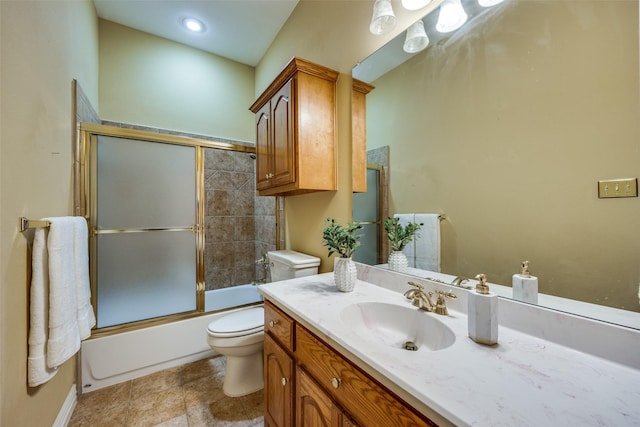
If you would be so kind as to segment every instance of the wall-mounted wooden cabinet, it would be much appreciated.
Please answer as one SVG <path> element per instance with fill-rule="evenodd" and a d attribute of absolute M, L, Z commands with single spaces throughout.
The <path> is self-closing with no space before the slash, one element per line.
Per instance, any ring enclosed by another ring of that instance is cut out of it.
<path fill-rule="evenodd" d="M 374 86 L 353 78 L 352 87 L 352 192 L 367 192 L 367 183 L 366 179 L 367 167 L 366 126 L 366 95 L 373 90 Z"/>
<path fill-rule="evenodd" d="M 256 145 L 257 157 L 256 188 L 259 195 L 292 195 L 316 191 L 337 190 L 335 130 L 336 100 L 336 84 L 338 72 L 302 59 L 294 57 L 249 109 L 256 114 Z"/>
<path fill-rule="evenodd" d="M 296 427 L 325 425 L 346 427 L 351 426 L 435 426 L 429 419 L 420 414 L 366 374 L 327 344 L 266 300 L 265 308 L 265 426 L 288 427 L 294 419 Z M 295 380 L 295 386 L 290 383 Z"/>

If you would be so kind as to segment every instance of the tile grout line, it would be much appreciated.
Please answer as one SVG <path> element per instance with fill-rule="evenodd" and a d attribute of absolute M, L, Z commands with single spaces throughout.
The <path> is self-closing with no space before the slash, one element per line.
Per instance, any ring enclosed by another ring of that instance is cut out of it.
<path fill-rule="evenodd" d="M 129 417 L 131 405 L 131 402 L 133 398 L 133 380 L 129 380 L 129 396 L 127 400 L 127 409 L 125 417 L 125 425 L 126 427 L 129 423 Z"/>

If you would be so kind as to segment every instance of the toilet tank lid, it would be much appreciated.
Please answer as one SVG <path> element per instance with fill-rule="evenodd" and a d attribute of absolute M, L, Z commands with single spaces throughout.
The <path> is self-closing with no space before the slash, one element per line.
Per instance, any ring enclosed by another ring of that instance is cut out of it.
<path fill-rule="evenodd" d="M 292 268 L 300 268 L 317 267 L 320 263 L 320 258 L 291 250 L 279 250 L 277 251 L 269 251 L 268 254 L 270 261 L 276 260 Z"/>

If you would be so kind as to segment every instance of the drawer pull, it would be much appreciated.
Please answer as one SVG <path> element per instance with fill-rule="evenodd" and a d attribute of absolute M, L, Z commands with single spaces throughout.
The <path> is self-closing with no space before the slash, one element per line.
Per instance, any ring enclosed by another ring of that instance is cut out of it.
<path fill-rule="evenodd" d="M 286 386 L 287 382 L 287 378 L 284 377 L 283 376 L 281 380 L 282 386 Z"/>
<path fill-rule="evenodd" d="M 271 328 L 275 327 L 278 323 L 278 321 L 276 320 L 270 320 L 268 323 L 268 324 Z"/>
<path fill-rule="evenodd" d="M 341 384 L 341 380 L 338 378 L 334 377 L 331 379 L 331 383 L 334 389 L 338 389 Z"/>

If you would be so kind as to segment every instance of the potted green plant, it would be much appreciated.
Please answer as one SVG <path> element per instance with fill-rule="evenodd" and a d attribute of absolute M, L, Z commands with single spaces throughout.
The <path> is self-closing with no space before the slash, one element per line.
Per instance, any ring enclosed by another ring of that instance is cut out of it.
<path fill-rule="evenodd" d="M 356 266 L 351 258 L 355 250 L 360 244 L 360 236 L 359 231 L 363 227 L 358 223 L 354 223 L 343 225 L 339 223 L 333 218 L 327 218 L 325 227 L 323 231 L 323 245 L 328 248 L 328 257 L 338 253 L 339 256 L 335 258 L 334 269 L 334 280 L 339 291 L 346 292 L 351 292 L 354 288 L 357 276 Z"/>
<path fill-rule="evenodd" d="M 406 245 L 412 241 L 418 231 L 421 227 L 421 224 L 410 222 L 403 226 L 400 222 L 399 218 L 395 217 L 388 217 L 384 222 L 384 227 L 387 233 L 388 238 L 391 244 L 391 252 L 388 259 L 389 269 L 401 272 L 406 272 L 408 265 L 406 255 L 402 252 Z"/>

